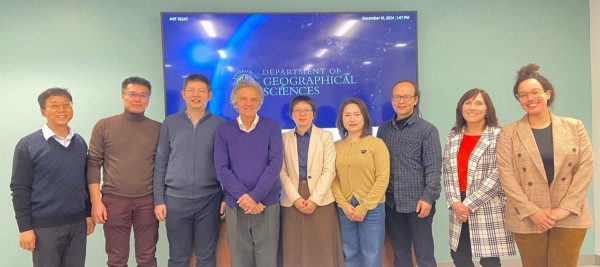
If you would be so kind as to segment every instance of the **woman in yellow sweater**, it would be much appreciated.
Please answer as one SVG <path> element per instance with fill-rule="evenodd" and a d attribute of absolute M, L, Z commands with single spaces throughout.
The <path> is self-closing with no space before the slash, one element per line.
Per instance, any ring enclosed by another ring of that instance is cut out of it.
<path fill-rule="evenodd" d="M 343 140 L 335 142 L 336 155 L 336 176 L 332 185 L 332 191 L 337 204 L 345 265 L 347 267 L 359 266 L 366 267 L 382 265 L 382 250 L 384 235 L 385 209 L 384 211 L 385 193 L 389 180 L 389 151 L 381 139 L 372 136 L 372 123 L 366 105 L 362 100 L 355 98 L 345 100 L 338 114 L 336 125 Z"/>

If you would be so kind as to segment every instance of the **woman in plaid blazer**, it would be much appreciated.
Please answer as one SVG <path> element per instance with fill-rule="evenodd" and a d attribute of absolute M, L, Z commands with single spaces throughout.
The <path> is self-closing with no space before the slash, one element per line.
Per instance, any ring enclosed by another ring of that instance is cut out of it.
<path fill-rule="evenodd" d="M 503 128 L 497 146 L 497 159 L 501 184 L 507 196 L 506 229 L 512 232 L 520 253 L 523 266 L 559 266 L 563 267 L 576 266 L 580 249 L 586 233 L 586 228 L 592 226 L 591 214 L 585 197 L 593 176 L 593 158 L 591 142 L 580 120 L 556 116 L 549 112 L 548 106 L 553 102 L 555 92 L 548 80 L 538 73 L 539 67 L 534 64 L 529 64 L 518 71 L 517 80 L 513 89 L 516 97 L 526 114 L 523 118 Z"/>
<path fill-rule="evenodd" d="M 505 196 L 500 186 L 496 163 L 496 141 L 500 130 L 498 125 L 494 107 L 489 95 L 483 89 L 471 89 L 464 94 L 459 101 L 456 110 L 456 122 L 454 127 L 447 137 L 444 152 L 443 166 L 447 205 L 449 209 L 450 238 L 451 256 L 456 266 L 474 266 L 472 256 L 480 257 L 480 263 L 483 267 L 494 266 L 500 266 L 500 256 L 515 255 L 514 243 L 510 234 L 504 229 Z"/>

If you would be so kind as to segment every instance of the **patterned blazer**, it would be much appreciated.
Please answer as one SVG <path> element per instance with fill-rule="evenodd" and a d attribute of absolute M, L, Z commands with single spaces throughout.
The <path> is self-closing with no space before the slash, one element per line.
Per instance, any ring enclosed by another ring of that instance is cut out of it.
<path fill-rule="evenodd" d="M 307 170 L 309 191 L 311 195 L 309 199 L 319 206 L 323 206 L 331 203 L 335 200 L 331 190 L 331 184 L 335 177 L 335 162 L 336 156 L 335 147 L 333 141 L 332 133 L 326 130 L 321 129 L 313 124 L 311 132 L 308 151 Z M 297 141 L 294 129 L 283 134 L 283 142 L 284 156 L 283 165 L 280 174 L 280 179 L 282 186 L 282 192 L 280 200 L 281 206 L 287 207 L 291 207 L 296 199 L 301 198 L 298 192 L 299 176 L 299 170 Z"/>
<path fill-rule="evenodd" d="M 552 123 L 552 133 L 554 152 L 554 181 L 548 186 L 543 163 L 526 115 L 522 119 L 503 128 L 498 142 L 497 155 L 498 167 L 502 186 L 507 195 L 506 227 L 509 231 L 519 233 L 542 233 L 527 217 L 541 209 L 549 211 L 553 208 L 562 208 L 571 212 L 569 216 L 557 222 L 555 227 L 570 228 L 586 228 L 592 226 L 592 220 L 586 197 L 593 175 L 593 156 L 591 142 L 580 120 L 556 116 L 551 113 Z"/>
<path fill-rule="evenodd" d="M 469 158 L 467 176 L 467 188 L 466 197 L 462 203 L 470 209 L 471 213 L 468 219 L 472 254 L 477 257 L 494 257 L 514 255 L 515 251 L 513 238 L 505 229 L 504 224 L 505 202 L 505 196 L 500 186 L 496 162 L 496 142 L 500 129 L 496 127 L 486 127 Z M 451 208 L 452 203 L 461 202 L 459 184 L 457 155 L 463 136 L 462 129 L 460 133 L 450 132 L 447 138 L 444 151 L 443 166 L 446 199 L 449 210 L 449 219 L 450 245 L 452 250 L 456 251 L 459 241 L 462 223 L 456 220 L 455 214 Z"/>

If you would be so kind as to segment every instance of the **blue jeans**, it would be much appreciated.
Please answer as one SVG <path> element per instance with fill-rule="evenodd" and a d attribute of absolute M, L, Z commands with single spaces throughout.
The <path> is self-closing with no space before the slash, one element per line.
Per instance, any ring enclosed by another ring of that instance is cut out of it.
<path fill-rule="evenodd" d="M 437 265 L 434 255 L 434 245 L 432 233 L 432 223 L 435 212 L 435 203 L 434 203 L 428 216 L 424 218 L 418 218 L 417 212 L 403 213 L 396 212 L 393 208 L 386 206 L 387 217 L 385 218 L 388 237 L 391 243 L 394 253 L 394 267 L 400 267 L 413 266 L 411 248 L 413 245 L 418 267 L 436 267 Z"/>
<path fill-rule="evenodd" d="M 380 203 L 375 209 L 368 211 L 363 221 L 361 222 L 350 221 L 346 216 L 341 208 L 338 208 L 338 212 L 345 266 L 348 267 L 378 267 L 382 266 L 382 249 L 384 240 L 385 222 L 385 213 L 384 204 Z M 359 204 L 357 200 L 353 197 L 350 203 L 355 207 Z"/>

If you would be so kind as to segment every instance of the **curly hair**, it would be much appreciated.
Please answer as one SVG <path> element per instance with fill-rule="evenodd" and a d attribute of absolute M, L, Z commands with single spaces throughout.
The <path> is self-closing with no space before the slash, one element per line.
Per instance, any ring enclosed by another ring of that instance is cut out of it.
<path fill-rule="evenodd" d="M 521 83 L 525 81 L 530 79 L 534 79 L 538 81 L 541 85 L 544 92 L 550 91 L 552 92 L 548 100 L 547 105 L 549 106 L 552 104 L 556 94 L 554 89 L 551 83 L 542 75 L 539 72 L 540 67 L 534 63 L 530 63 L 523 67 L 519 70 L 516 77 L 516 81 L 513 90 L 513 94 L 518 101 L 519 99 L 517 95 L 518 93 L 518 88 Z"/>

